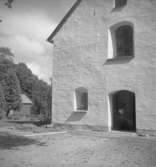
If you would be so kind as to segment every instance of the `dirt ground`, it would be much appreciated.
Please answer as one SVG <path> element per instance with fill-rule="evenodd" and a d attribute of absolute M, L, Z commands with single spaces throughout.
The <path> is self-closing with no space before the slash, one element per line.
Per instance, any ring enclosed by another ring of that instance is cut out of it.
<path fill-rule="evenodd" d="M 156 167 L 156 137 L 140 137 L 135 135 L 127 134 L 128 135 L 120 134 L 112 134 L 104 132 L 76 131 L 69 131 L 55 134 L 52 132 L 48 132 L 40 134 L 36 134 L 28 132 L 16 133 L 12 133 L 8 129 L 8 131 L 3 128 L 0 132 L 0 167 L 65 167 Z"/>

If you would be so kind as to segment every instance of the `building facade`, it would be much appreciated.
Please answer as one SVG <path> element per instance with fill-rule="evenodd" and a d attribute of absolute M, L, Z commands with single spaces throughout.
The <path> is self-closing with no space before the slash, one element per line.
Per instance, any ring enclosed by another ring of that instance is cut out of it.
<path fill-rule="evenodd" d="M 53 81 L 52 118 L 53 122 L 84 125 L 102 126 L 112 130 L 130 131 L 147 130 L 156 130 L 156 42 L 156 1 L 152 0 L 81 0 L 77 0 L 73 6 L 62 20 L 48 39 L 48 41 L 53 43 L 54 47 L 53 60 Z"/>

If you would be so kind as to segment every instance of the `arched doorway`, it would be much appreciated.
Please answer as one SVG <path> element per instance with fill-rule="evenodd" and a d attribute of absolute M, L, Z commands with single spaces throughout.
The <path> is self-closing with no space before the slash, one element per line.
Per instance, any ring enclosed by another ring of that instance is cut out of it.
<path fill-rule="evenodd" d="M 113 130 L 128 131 L 136 131 L 136 125 L 135 102 L 135 94 L 132 92 L 125 90 L 120 90 L 122 91 L 115 92 L 112 96 L 112 128 Z"/>

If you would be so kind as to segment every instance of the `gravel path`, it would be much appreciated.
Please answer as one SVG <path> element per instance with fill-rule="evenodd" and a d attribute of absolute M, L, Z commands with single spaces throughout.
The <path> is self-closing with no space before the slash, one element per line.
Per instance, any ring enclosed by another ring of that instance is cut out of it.
<path fill-rule="evenodd" d="M 130 135 L 109 135 L 105 133 L 79 132 L 69 132 L 60 134 L 50 135 L 45 135 L 25 137 L 17 136 L 3 132 L 0 132 L 0 167 L 64 167 L 156 167 L 156 138 L 146 138 Z"/>

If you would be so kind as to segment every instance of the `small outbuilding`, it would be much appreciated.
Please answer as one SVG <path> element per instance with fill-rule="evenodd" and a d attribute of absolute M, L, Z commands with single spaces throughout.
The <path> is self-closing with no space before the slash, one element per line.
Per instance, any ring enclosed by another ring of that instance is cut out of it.
<path fill-rule="evenodd" d="M 25 115 L 26 116 L 31 115 L 31 112 L 32 102 L 25 94 L 21 94 L 21 98 L 22 104 L 20 112 L 21 115 Z"/>

